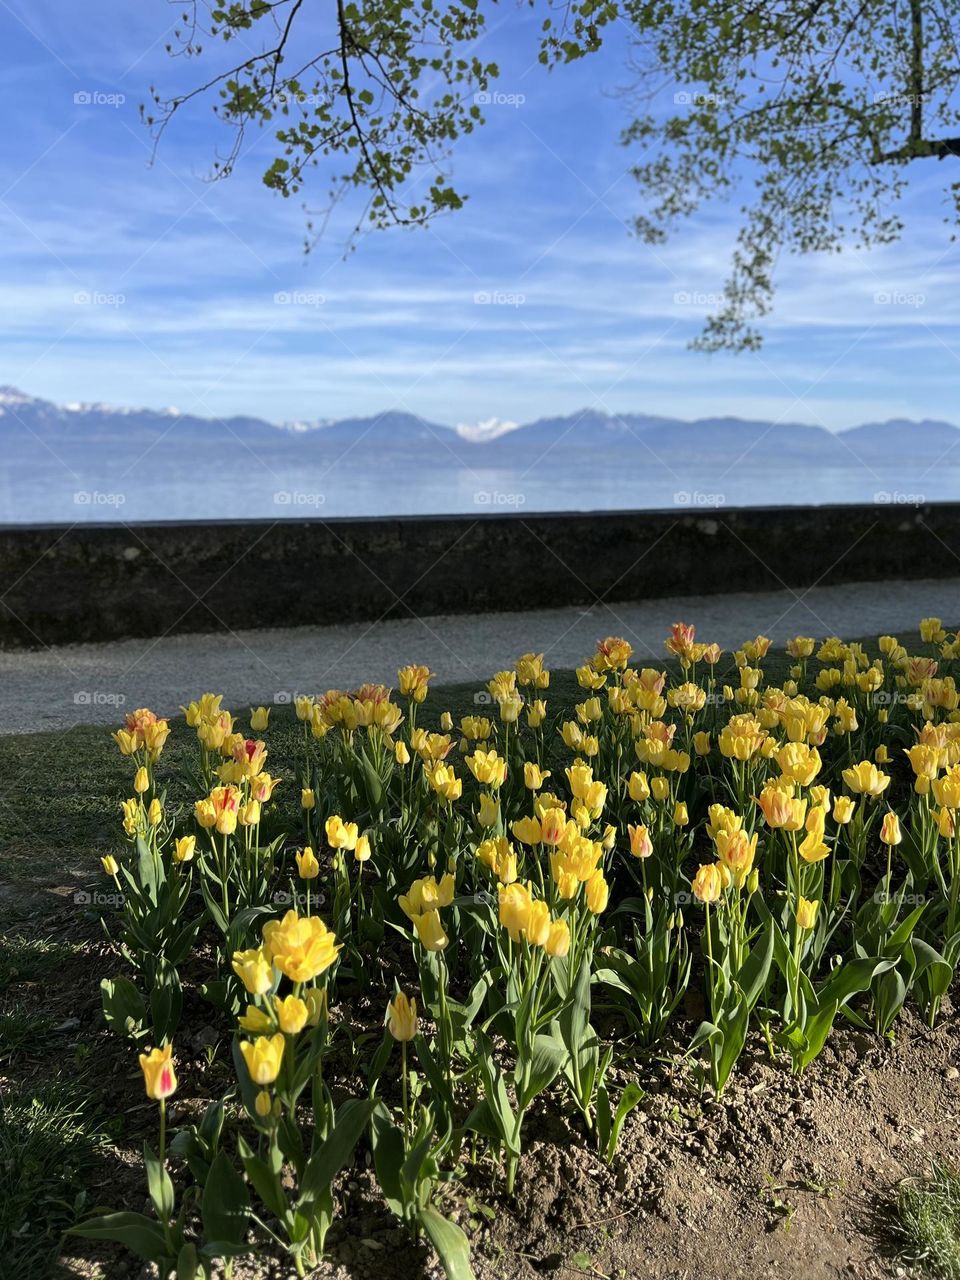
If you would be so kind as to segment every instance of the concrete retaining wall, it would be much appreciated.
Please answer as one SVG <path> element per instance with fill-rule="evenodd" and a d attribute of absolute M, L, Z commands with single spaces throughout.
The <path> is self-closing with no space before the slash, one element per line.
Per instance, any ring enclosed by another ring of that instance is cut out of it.
<path fill-rule="evenodd" d="M 701 594 L 895 578 L 957 576 L 960 563 L 960 504 L 724 509 L 706 512 L 616 512 L 511 516 L 165 523 L 137 525 L 0 526 L 0 647 L 19 647 L 191 631 L 334 623 L 343 621 L 611 602 L 681 594 Z"/>

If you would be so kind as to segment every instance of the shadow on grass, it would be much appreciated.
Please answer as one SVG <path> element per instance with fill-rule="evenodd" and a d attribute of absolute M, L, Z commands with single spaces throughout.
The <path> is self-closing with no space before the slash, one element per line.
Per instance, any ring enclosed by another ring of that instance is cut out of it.
<path fill-rule="evenodd" d="M 4 1098 L 0 1115 L 0 1253 L 3 1275 L 36 1279 L 55 1274 L 56 1260 L 63 1232 L 88 1211 L 90 1203 L 89 1187 L 107 1182 L 115 1161 L 111 1154 L 112 1135 L 104 1118 L 96 1112 L 86 1089 L 79 1082 L 58 1076 Z"/>

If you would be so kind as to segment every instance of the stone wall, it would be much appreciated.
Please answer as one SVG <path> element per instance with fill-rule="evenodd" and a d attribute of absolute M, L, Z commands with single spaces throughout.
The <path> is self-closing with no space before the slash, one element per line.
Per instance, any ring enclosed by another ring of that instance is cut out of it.
<path fill-rule="evenodd" d="M 960 572 L 960 503 L 919 506 L 850 506 L 507 516 L 166 523 L 136 525 L 0 526 L 0 646 L 15 647 L 181 632 L 300 625 L 621 601 L 668 595 L 692 595 L 910 577 L 952 577 Z"/>

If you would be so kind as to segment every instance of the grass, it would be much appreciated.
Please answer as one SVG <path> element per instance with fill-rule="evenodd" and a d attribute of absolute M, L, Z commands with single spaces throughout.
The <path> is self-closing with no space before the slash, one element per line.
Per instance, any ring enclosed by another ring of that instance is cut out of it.
<path fill-rule="evenodd" d="M 895 1205 L 897 1215 L 896 1234 L 902 1245 L 901 1252 L 904 1261 L 919 1265 L 931 1276 L 941 1280 L 960 1280 L 960 1174 L 942 1163 L 935 1163 L 929 1175 L 904 1180 L 899 1186 Z"/>
<path fill-rule="evenodd" d="M 34 1090 L 24 1091 L 4 1101 L 0 1113 L 0 1251 L 5 1275 L 39 1277 L 50 1273 L 61 1235 L 88 1207 L 88 1186 L 100 1156 L 109 1149 L 110 1136 L 94 1112 L 87 1093 L 78 1084 L 55 1077 Z"/>

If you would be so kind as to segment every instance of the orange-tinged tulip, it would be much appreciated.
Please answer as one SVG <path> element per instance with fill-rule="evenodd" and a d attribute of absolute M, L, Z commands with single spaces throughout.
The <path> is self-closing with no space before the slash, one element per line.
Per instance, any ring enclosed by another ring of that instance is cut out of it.
<path fill-rule="evenodd" d="M 697 900 L 705 904 L 713 903 L 719 899 L 723 886 L 723 880 L 718 865 L 714 864 L 702 864 L 698 869 L 691 883 L 691 889 Z"/>

